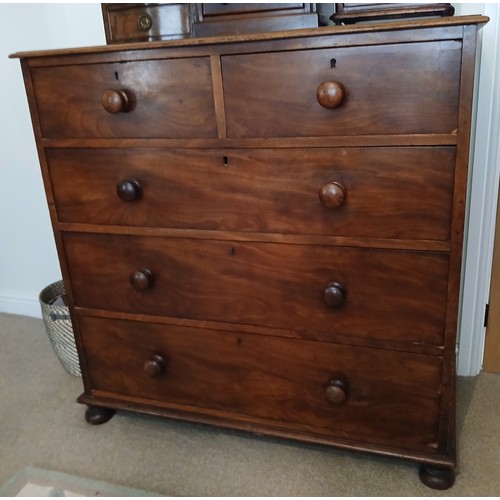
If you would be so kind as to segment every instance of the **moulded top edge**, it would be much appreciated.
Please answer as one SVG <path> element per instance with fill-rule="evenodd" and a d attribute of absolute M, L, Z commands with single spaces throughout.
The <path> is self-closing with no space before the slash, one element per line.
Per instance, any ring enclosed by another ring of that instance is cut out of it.
<path fill-rule="evenodd" d="M 331 36 L 354 33 L 373 33 L 378 32 L 425 28 L 434 28 L 469 25 L 479 25 L 486 24 L 489 20 L 488 16 L 476 15 L 469 16 L 456 16 L 428 19 L 413 19 L 380 23 L 373 23 L 322 27 L 274 32 L 258 33 L 240 35 L 218 36 L 203 38 L 188 38 L 166 41 L 140 42 L 73 48 L 44 50 L 40 51 L 25 51 L 12 54 L 8 57 L 21 59 L 30 58 L 83 54 L 110 53 L 126 50 L 141 50 L 155 48 L 167 48 L 189 46 L 211 45 L 229 43 L 287 39 L 304 37 Z"/>

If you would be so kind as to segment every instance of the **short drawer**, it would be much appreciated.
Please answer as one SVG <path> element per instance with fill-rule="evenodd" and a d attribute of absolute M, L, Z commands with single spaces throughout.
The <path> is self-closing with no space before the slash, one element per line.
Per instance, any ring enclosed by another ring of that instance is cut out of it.
<path fill-rule="evenodd" d="M 434 41 L 377 46 L 345 47 L 223 56 L 222 61 L 227 129 L 228 137 L 350 136 L 355 135 L 441 133 L 451 135 L 457 128 L 458 106 L 461 62 L 461 43 L 457 41 Z"/>
<path fill-rule="evenodd" d="M 234 241 L 65 233 L 63 239 L 76 305 L 81 307 L 275 328 L 283 329 L 287 335 L 329 338 L 334 335 L 442 345 L 445 319 L 448 267 L 448 254 Z"/>
<path fill-rule="evenodd" d="M 435 452 L 437 442 L 442 360 L 436 357 L 291 339 L 123 321 L 81 317 L 79 321 L 85 361 L 91 392 L 134 403 L 134 398 L 143 405 L 149 401 L 153 407 L 172 408 L 198 414 L 209 413 L 250 422 L 266 423 L 274 428 L 288 429 L 323 437 L 340 438 L 367 443 L 392 445 L 395 441 L 402 448 Z"/>
<path fill-rule="evenodd" d="M 144 61 L 122 63 L 94 64 L 32 68 L 32 77 L 42 135 L 46 138 L 205 138 L 217 137 L 210 63 L 209 57 Z"/>
<path fill-rule="evenodd" d="M 405 148 L 372 148 L 229 150 L 139 149 L 130 150 L 88 149 L 50 149 L 46 152 L 59 221 L 111 225 L 141 226 L 308 235 L 317 235 L 448 241 L 450 237 L 450 223 L 452 211 L 455 149 L 451 147 L 409 147 Z"/>
<path fill-rule="evenodd" d="M 191 25 L 194 18 L 194 8 L 193 4 L 176 3 L 166 4 L 124 4 L 103 4 L 103 17 L 108 43 L 120 43 L 134 41 L 150 41 L 182 38 L 191 36 Z"/>

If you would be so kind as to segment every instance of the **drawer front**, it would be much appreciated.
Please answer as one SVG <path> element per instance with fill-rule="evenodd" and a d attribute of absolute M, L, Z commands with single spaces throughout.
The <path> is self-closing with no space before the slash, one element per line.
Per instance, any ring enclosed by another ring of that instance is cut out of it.
<path fill-rule="evenodd" d="M 112 5 L 106 9 L 106 20 L 108 24 L 111 38 L 111 43 L 119 43 L 134 40 L 161 40 L 181 38 L 190 36 L 191 28 L 191 19 L 190 4 L 181 4 L 146 5 L 140 7 L 134 6 L 127 8 L 113 9 Z"/>
<path fill-rule="evenodd" d="M 289 10 L 297 10 L 308 11 L 304 3 L 264 3 L 260 4 L 250 3 L 202 3 L 203 16 L 215 16 L 235 14 L 249 14 L 253 13 L 259 15 L 267 12 Z"/>
<path fill-rule="evenodd" d="M 446 304 L 448 255 L 442 254 L 335 247 L 189 239 L 67 233 L 63 236 L 76 305 L 82 307 L 285 329 L 299 336 L 317 335 L 328 338 L 331 334 L 442 345 Z"/>
<path fill-rule="evenodd" d="M 262 150 L 134 150 L 48 149 L 47 156 L 59 221 L 100 224 L 292 234 L 390 238 L 397 239 L 449 240 L 453 189 L 455 148 L 377 148 Z"/>
<path fill-rule="evenodd" d="M 442 367 L 441 358 L 380 350 L 255 335 L 82 317 L 80 321 L 85 359 L 92 390 L 139 400 L 142 404 L 149 399 L 152 404 L 200 413 L 214 411 L 243 420 L 263 419 L 275 428 L 280 426 L 323 436 L 333 436 L 366 442 L 392 445 L 395 441 L 402 448 L 436 450 L 440 386 Z"/>
<path fill-rule="evenodd" d="M 199 57 L 187 59 L 177 59 L 120 63 L 78 65 L 43 68 L 35 68 L 31 70 L 42 134 L 45 138 L 142 138 L 160 137 L 173 138 L 212 138 L 217 136 L 209 57 Z"/>
<path fill-rule="evenodd" d="M 390 134 L 451 133 L 457 129 L 458 104 L 461 60 L 461 43 L 457 41 L 438 41 L 393 45 L 351 47 L 240 55 L 222 56 L 227 131 L 229 137 L 276 137 Z"/>

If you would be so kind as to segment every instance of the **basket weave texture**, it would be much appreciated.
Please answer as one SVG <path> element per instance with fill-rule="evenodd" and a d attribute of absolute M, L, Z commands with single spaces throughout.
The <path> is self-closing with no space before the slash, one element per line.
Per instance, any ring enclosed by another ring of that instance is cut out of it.
<path fill-rule="evenodd" d="M 65 294 L 63 281 L 58 281 L 48 286 L 41 291 L 39 298 L 43 319 L 49 339 L 55 353 L 65 370 L 70 374 L 74 376 L 81 376 L 80 364 L 76 347 L 72 325 L 68 307 L 51 304 L 56 298 Z"/>

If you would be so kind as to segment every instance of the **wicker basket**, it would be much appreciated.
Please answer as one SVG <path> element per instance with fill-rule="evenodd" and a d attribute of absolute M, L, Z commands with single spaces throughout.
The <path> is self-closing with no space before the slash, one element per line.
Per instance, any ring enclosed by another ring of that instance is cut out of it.
<path fill-rule="evenodd" d="M 62 297 L 65 293 L 63 281 L 58 281 L 48 286 L 42 290 L 39 296 L 39 300 L 41 307 L 42 315 L 50 342 L 59 360 L 66 371 L 73 376 L 81 376 L 79 361 L 68 307 L 51 304 L 59 297 Z"/>

